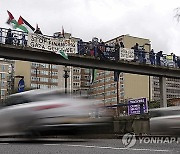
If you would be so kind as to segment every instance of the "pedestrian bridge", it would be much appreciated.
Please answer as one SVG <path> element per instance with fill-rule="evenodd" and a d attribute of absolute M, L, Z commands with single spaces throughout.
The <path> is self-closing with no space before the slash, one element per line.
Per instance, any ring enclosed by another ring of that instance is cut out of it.
<path fill-rule="evenodd" d="M 85 68 L 93 68 L 105 70 L 112 70 L 110 71 L 118 70 L 122 72 L 129 73 L 137 74 L 154 76 L 172 78 L 180 78 L 180 70 L 179 68 L 159 66 L 128 61 L 122 60 L 117 61 L 119 62 L 108 60 L 104 61 L 94 57 L 89 56 L 85 56 L 77 54 L 69 54 L 68 58 L 70 59 L 68 60 L 67 60 L 62 57 L 61 56 L 51 52 L 47 51 L 40 50 L 28 47 L 17 46 L 5 44 L 0 44 L 0 57 L 15 60 L 20 60 L 36 62 L 55 64 L 60 65 L 75 66 Z"/>
<path fill-rule="evenodd" d="M 19 45 L 19 43 L 6 44 L 4 40 L 7 38 L 5 35 L 7 32 L 3 32 L 4 36 L 2 35 L 0 46 L 0 58 L 4 58 L 8 59 L 17 60 L 31 61 L 34 62 L 47 63 L 59 65 L 75 66 L 85 68 L 94 68 L 98 69 L 114 71 L 117 70 L 126 73 L 138 74 L 142 75 L 155 76 L 159 77 L 160 80 L 161 106 L 167 106 L 166 93 L 166 78 L 180 78 L 180 68 L 174 67 L 160 66 L 143 63 L 130 61 L 122 60 L 114 61 L 116 60 L 108 60 L 110 59 L 103 60 L 98 57 L 92 56 L 83 55 L 72 53 L 68 55 L 68 60 L 53 52 L 40 49 L 36 49 L 25 45 Z M 18 42 L 17 39 L 16 42 Z"/>

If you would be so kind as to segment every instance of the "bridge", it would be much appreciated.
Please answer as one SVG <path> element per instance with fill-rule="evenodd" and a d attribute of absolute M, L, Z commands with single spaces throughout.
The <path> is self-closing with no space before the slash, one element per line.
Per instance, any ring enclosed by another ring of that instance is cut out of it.
<path fill-rule="evenodd" d="M 59 65 L 75 66 L 85 68 L 93 68 L 113 71 L 118 70 L 125 73 L 139 74 L 142 75 L 155 76 L 159 77 L 160 82 L 160 106 L 162 107 L 166 107 L 167 105 L 166 92 L 166 78 L 180 78 L 180 69 L 178 68 L 165 67 L 147 64 L 144 64 L 136 62 L 122 60 L 116 61 L 107 60 L 105 61 L 100 59 L 96 57 L 87 56 L 76 54 L 69 54 L 68 56 L 69 60 L 67 60 L 62 57 L 61 56 L 49 51 L 41 50 L 25 46 L 10 45 L 8 44 L 0 43 L 0 57 L 15 60 L 19 60 L 30 61 L 34 62 L 47 63 Z"/>

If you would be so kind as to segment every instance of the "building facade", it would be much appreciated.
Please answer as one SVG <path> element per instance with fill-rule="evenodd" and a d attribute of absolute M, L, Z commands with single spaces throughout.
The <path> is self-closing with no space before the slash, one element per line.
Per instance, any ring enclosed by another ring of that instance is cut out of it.
<path fill-rule="evenodd" d="M 0 59 L 0 84 L 1 82 L 0 89 L 0 98 L 2 102 L 9 94 L 11 94 L 14 86 L 14 77 L 13 79 L 14 73 L 14 61 L 9 60 L 5 59 L 1 58 L 3 59 Z"/>
<path fill-rule="evenodd" d="M 150 86 L 149 82 L 150 78 L 148 76 L 140 75 L 125 73 L 122 72 L 120 73 L 118 82 L 114 80 L 114 72 L 110 71 L 98 70 L 97 75 L 96 81 L 94 83 L 91 87 L 92 91 L 92 96 L 97 99 L 102 100 L 103 100 L 105 106 L 110 105 L 126 102 L 128 99 L 132 99 L 136 98 L 145 97 L 149 99 L 150 95 Z M 128 35 L 123 35 L 118 37 L 117 37 L 106 42 L 106 44 L 113 46 L 114 46 L 117 40 L 118 43 L 122 42 L 125 46 L 125 48 L 132 48 L 137 42 L 140 46 L 144 46 L 144 47 L 146 51 L 150 51 L 151 46 L 150 45 L 150 40 L 148 39 L 141 38 L 135 37 Z"/>

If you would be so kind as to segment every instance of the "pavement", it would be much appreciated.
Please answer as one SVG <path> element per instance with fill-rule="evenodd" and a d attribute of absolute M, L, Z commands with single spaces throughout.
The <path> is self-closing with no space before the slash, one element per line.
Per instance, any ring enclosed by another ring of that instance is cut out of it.
<path fill-rule="evenodd" d="M 66 154 L 92 154 L 107 154 L 111 153 L 116 154 L 133 154 L 161 154 L 159 153 L 166 154 L 179 154 L 180 152 L 180 146 L 178 142 L 168 143 L 159 143 L 159 144 L 143 142 L 144 143 L 140 143 L 140 141 L 136 141 L 136 142 L 132 147 L 128 148 L 124 146 L 121 139 L 83 139 L 61 138 L 43 138 L 33 139 L 11 138 L 1 138 L 0 141 L 0 153 L 3 154 L 57 154 L 61 153 Z"/>

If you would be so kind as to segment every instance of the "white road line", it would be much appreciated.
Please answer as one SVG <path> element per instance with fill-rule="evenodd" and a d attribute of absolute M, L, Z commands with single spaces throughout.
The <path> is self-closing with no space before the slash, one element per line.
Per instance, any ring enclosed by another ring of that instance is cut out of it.
<path fill-rule="evenodd" d="M 155 149 L 143 149 L 129 148 L 125 148 L 111 147 L 105 147 L 101 146 L 103 147 L 99 146 L 87 145 L 73 145 L 69 144 L 66 146 L 78 147 L 91 148 L 106 149 L 121 150 L 137 151 L 144 151 L 159 152 L 173 152 L 169 150 L 164 150 L 162 149 L 163 150 L 159 149 L 161 150 Z"/>
<path fill-rule="evenodd" d="M 0 143 L 0 145 L 8 145 L 10 143 Z"/>
<path fill-rule="evenodd" d="M 42 144 L 48 146 L 53 146 L 60 145 L 62 144 Z"/>

